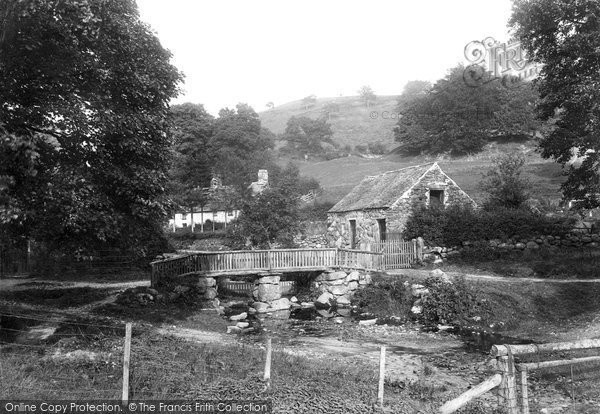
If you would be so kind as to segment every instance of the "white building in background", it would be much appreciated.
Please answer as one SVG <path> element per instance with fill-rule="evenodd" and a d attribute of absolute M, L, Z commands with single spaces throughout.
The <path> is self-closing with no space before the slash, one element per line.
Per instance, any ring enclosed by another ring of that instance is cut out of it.
<path fill-rule="evenodd" d="M 240 215 L 240 210 L 236 209 L 230 210 L 225 210 L 214 208 L 209 201 L 207 206 L 202 207 L 198 206 L 193 211 L 177 212 L 169 221 L 169 227 L 174 232 L 178 229 L 189 227 L 194 231 L 212 231 L 216 224 L 225 228 Z M 258 181 L 251 183 L 249 187 L 253 195 L 259 194 L 267 188 L 269 184 L 268 179 L 268 171 L 263 169 L 258 171 Z M 214 176 L 211 180 L 210 188 L 203 189 L 209 194 L 213 191 L 233 190 L 228 186 L 223 186 L 220 177 Z"/>
<path fill-rule="evenodd" d="M 194 227 L 200 227 L 207 224 L 207 222 L 212 223 L 224 224 L 226 226 L 238 217 L 241 211 L 237 210 L 229 210 L 231 211 L 217 210 L 213 211 L 209 208 L 203 209 L 199 208 L 193 212 L 193 219 L 191 212 L 183 213 L 176 213 L 169 221 L 169 227 L 173 229 L 191 227 L 193 222 Z"/>

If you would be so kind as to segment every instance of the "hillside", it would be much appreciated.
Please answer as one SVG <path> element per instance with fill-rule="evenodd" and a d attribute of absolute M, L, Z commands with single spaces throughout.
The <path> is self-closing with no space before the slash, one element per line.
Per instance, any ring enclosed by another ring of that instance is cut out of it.
<path fill-rule="evenodd" d="M 351 97 L 318 98 L 313 108 L 303 109 L 301 100 L 290 102 L 259 113 L 262 125 L 275 133 L 283 133 L 289 118 L 293 116 L 305 116 L 315 119 L 323 115 L 324 106 L 330 103 L 336 103 L 339 107 L 339 113 L 329 118 L 334 132 L 333 140 L 342 147 L 348 145 L 353 148 L 357 145 L 382 142 L 389 151 L 395 147 L 393 128 L 398 119 L 394 119 L 397 102 L 397 96 L 378 96 L 376 101 L 368 109 L 358 96 Z M 376 119 L 371 118 L 372 111 L 378 114 Z M 386 115 L 388 119 L 381 117 Z"/>
<path fill-rule="evenodd" d="M 552 200 L 556 201 L 560 199 L 560 185 L 564 179 L 560 166 L 553 162 L 542 158 L 536 151 L 535 142 L 519 143 L 490 143 L 483 152 L 473 156 L 450 158 L 427 156 L 406 157 L 392 152 L 385 156 L 377 158 L 366 158 L 352 156 L 325 161 L 302 161 L 294 160 L 303 175 L 317 179 L 324 190 L 321 201 L 337 202 L 365 177 L 410 166 L 437 161 L 443 169 L 469 194 L 477 201 L 483 201 L 484 195 L 479 188 L 479 183 L 484 172 L 490 168 L 492 158 L 506 152 L 519 151 L 526 155 L 525 177 L 533 183 L 532 194 L 534 198 Z M 283 133 L 287 120 L 293 116 L 307 116 L 313 118 L 322 116 L 325 105 L 335 102 L 339 107 L 339 113 L 330 119 L 334 133 L 333 139 L 341 146 L 349 145 L 353 148 L 357 145 L 382 142 L 390 152 L 396 146 L 392 132 L 396 122 L 394 116 L 396 112 L 397 96 L 378 96 L 377 101 L 367 108 L 357 95 L 352 97 L 319 98 L 311 109 L 303 109 L 301 100 L 284 104 L 259 114 L 263 126 L 276 133 Z M 284 157 L 278 161 L 283 165 L 291 160 Z M 371 112 L 377 112 L 377 118 L 371 117 Z M 387 119 L 381 116 L 386 111 Z"/>
<path fill-rule="evenodd" d="M 324 190 L 321 201 L 337 202 L 365 177 L 414 165 L 437 161 L 445 172 L 452 178 L 472 197 L 477 201 L 482 201 L 484 195 L 479 188 L 482 174 L 490 167 L 492 158 L 502 153 L 515 150 L 523 152 L 526 156 L 526 164 L 523 175 L 533 183 L 532 194 L 534 198 L 552 200 L 556 201 L 561 198 L 560 185 L 564 179 L 560 166 L 554 162 L 541 158 L 531 144 L 527 146 L 514 144 L 492 144 L 482 153 L 476 156 L 448 159 L 429 157 L 402 157 L 394 153 L 378 159 L 370 159 L 352 156 L 328 161 L 314 162 L 296 162 L 302 174 L 317 179 Z"/>

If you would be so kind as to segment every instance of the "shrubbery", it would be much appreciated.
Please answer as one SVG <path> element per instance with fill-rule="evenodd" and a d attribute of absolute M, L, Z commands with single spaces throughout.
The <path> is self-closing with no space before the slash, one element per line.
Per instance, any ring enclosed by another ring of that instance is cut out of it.
<path fill-rule="evenodd" d="M 424 285 L 429 291 L 429 295 L 427 295 L 421 300 L 422 312 L 420 316 L 421 321 L 426 325 L 448 324 L 459 325 L 468 322 L 468 318 L 472 318 L 478 316 L 485 319 L 489 313 L 489 308 L 486 303 L 479 299 L 480 295 L 473 287 L 466 284 L 465 279 L 461 277 L 455 278 L 451 284 L 439 277 L 430 277 L 425 280 Z"/>
<path fill-rule="evenodd" d="M 405 285 L 402 280 L 395 280 L 391 282 L 384 281 L 371 284 L 366 286 L 362 289 L 357 290 L 353 298 L 353 302 L 363 311 L 384 316 L 395 316 L 408 318 L 413 303 L 413 299 L 409 285 Z"/>
<path fill-rule="evenodd" d="M 560 217 L 548 217 L 523 209 L 509 209 L 499 208 L 492 211 L 476 210 L 466 207 L 455 206 L 444 209 L 417 209 L 410 218 L 403 233 L 405 239 L 423 237 L 428 245 L 449 246 L 458 246 L 464 241 L 479 241 L 496 239 L 505 240 L 516 237 L 520 239 L 546 235 L 565 236 L 572 228 L 573 223 L 572 219 Z"/>

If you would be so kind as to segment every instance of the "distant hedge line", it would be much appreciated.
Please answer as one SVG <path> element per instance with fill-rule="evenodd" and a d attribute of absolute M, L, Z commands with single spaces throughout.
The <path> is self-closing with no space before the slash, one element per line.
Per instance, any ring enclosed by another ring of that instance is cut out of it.
<path fill-rule="evenodd" d="M 423 237 L 427 245 L 444 246 L 459 246 L 464 241 L 478 241 L 498 239 L 505 241 L 511 238 L 524 239 L 544 235 L 563 236 L 570 232 L 574 224 L 574 219 L 562 217 L 549 217 L 526 210 L 518 209 L 498 209 L 491 211 L 480 210 L 464 207 L 452 207 L 445 209 L 417 209 L 409 220 L 402 236 L 407 240 L 418 237 Z"/>

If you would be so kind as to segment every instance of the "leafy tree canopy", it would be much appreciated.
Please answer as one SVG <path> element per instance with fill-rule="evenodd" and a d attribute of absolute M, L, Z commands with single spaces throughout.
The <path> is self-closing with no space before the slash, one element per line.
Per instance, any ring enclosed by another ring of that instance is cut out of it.
<path fill-rule="evenodd" d="M 544 65 L 536 81 L 541 98 L 537 107 L 539 117 L 543 120 L 553 120 L 553 128 L 546 132 L 540 143 L 543 157 L 552 158 L 565 166 L 574 154 L 586 157 L 579 168 L 569 168 L 567 180 L 562 186 L 564 198 L 579 200 L 584 207 L 595 207 L 600 205 L 600 105 L 600 53 L 600 3 L 596 0 L 561 1 L 549 0 L 516 0 L 510 22 L 516 37 L 522 44 L 529 58 Z"/>
<path fill-rule="evenodd" d="M 290 163 L 285 169 L 274 168 L 270 187 L 255 197 L 248 197 L 242 204 L 240 216 L 232 228 L 230 235 L 241 246 L 259 248 L 271 248 L 276 243 L 288 247 L 293 246 L 293 237 L 298 233 L 300 226 L 299 197 L 311 190 L 316 190 L 320 188 L 315 179 L 308 179 L 300 176 L 298 168 Z"/>
<path fill-rule="evenodd" d="M 285 131 L 283 136 L 283 140 L 287 141 L 285 150 L 295 155 L 318 155 L 324 153 L 323 144 L 336 145 L 332 139 L 333 132 L 329 123 L 323 117 L 315 120 L 307 117 L 293 117 L 288 120 Z"/>
<path fill-rule="evenodd" d="M 399 120 L 394 130 L 395 138 L 400 144 L 400 151 L 412 154 L 424 153 L 435 154 L 441 153 L 466 154 L 480 151 L 488 140 L 520 136 L 533 133 L 537 127 L 533 105 L 538 94 L 530 83 L 518 82 L 511 88 L 504 87 L 500 81 L 494 81 L 474 88 L 467 85 L 463 78 L 464 67 L 460 65 L 449 71 L 448 75 L 429 88 L 426 83 L 410 83 L 399 100 L 398 110 L 400 114 Z"/>
<path fill-rule="evenodd" d="M 60 1 L 40 0 L 30 1 L 4 0 L 0 7 L 0 78 L 0 119 L 3 125 L 0 134 L 0 174 L 2 185 L 2 224 L 13 231 L 71 252 L 79 252 L 107 245 L 147 250 L 149 239 L 156 235 L 165 212 L 164 190 L 169 159 L 168 102 L 177 95 L 181 74 L 169 62 L 171 55 L 141 20 L 134 0 L 70 0 Z"/>
<path fill-rule="evenodd" d="M 258 114 L 247 104 L 239 103 L 234 110 L 226 108 L 221 110 L 214 124 L 214 131 L 210 143 L 210 149 L 214 164 L 214 171 L 222 177 L 225 184 L 234 185 L 241 192 L 253 181 L 255 181 L 258 169 L 265 168 L 272 162 L 271 150 L 274 146 L 274 134 L 267 129 L 262 127 Z"/>

